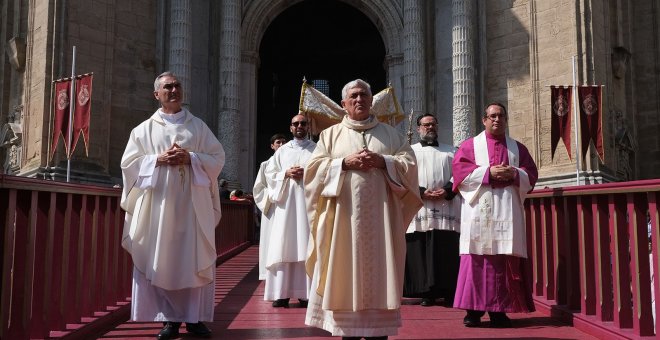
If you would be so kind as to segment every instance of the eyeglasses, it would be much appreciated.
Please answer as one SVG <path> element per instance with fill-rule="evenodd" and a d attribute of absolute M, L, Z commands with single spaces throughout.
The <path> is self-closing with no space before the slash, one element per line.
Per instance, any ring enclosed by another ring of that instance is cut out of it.
<path fill-rule="evenodd" d="M 292 122 L 291 125 L 295 127 L 298 127 L 299 125 L 303 127 L 307 126 L 308 122 L 306 121 L 295 121 L 297 122 Z"/>
<path fill-rule="evenodd" d="M 418 125 L 424 127 L 426 128 L 433 127 L 437 126 L 437 123 L 422 123 Z"/>
<path fill-rule="evenodd" d="M 179 89 L 181 88 L 181 84 L 179 83 L 167 83 L 167 84 L 162 85 L 163 89 L 170 91 L 175 88 Z"/>

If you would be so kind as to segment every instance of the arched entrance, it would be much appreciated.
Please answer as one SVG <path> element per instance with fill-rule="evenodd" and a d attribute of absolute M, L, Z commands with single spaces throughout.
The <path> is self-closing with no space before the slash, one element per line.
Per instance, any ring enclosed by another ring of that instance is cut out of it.
<path fill-rule="evenodd" d="M 304 1 L 291 6 L 279 14 L 267 28 L 261 40 L 259 51 L 260 66 L 258 70 L 257 93 L 256 167 L 270 156 L 269 139 L 275 133 L 282 132 L 290 138 L 289 127 L 290 119 L 298 110 L 301 84 L 304 76 L 309 82 L 315 80 L 326 80 L 329 86 L 329 97 L 339 103 L 341 99 L 341 89 L 345 83 L 358 77 L 371 83 L 374 93 L 386 87 L 385 48 L 381 35 L 370 19 L 357 9 L 341 1 Z"/>

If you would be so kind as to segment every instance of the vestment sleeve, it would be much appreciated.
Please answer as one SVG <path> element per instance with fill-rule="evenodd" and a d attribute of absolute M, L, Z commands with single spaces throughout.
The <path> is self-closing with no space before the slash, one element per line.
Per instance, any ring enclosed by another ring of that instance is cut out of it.
<path fill-rule="evenodd" d="M 265 170 L 269 162 L 270 161 L 265 161 L 261 163 L 258 171 L 253 188 L 253 197 L 255 201 L 256 206 L 260 209 L 262 213 L 266 214 L 270 205 L 270 202 L 268 198 L 268 192 L 267 181 L 265 175 Z"/>
<path fill-rule="evenodd" d="M 143 162 L 147 154 L 141 144 L 135 129 L 131 133 L 121 161 L 122 176 L 123 182 L 123 186 L 121 202 L 121 207 L 127 212 L 132 213 L 134 208 L 132 200 L 128 198 L 131 190 L 138 189 L 140 184 L 138 181 Z"/>
<path fill-rule="evenodd" d="M 281 164 L 281 156 L 283 151 L 283 147 L 280 147 L 275 153 L 272 159 L 268 163 L 265 170 L 265 174 L 267 185 L 270 190 L 268 190 L 268 199 L 272 202 L 279 202 L 286 198 L 282 195 L 286 189 L 288 179 L 285 175 L 286 169 L 282 169 Z"/>

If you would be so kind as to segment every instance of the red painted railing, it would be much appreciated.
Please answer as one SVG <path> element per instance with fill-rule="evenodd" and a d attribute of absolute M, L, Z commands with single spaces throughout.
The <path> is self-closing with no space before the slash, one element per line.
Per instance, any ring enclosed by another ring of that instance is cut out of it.
<path fill-rule="evenodd" d="M 61 337 L 75 339 L 90 338 L 109 323 L 125 321 L 128 317 L 132 267 L 130 256 L 121 248 L 120 239 L 122 234 L 124 213 L 119 206 L 120 189 L 47 181 L 21 177 L 0 175 L 0 218 L 4 223 L 0 241 L 1 284 L 0 301 L 0 339 L 20 339 Z M 249 202 L 222 202 L 223 218 L 215 232 L 219 263 L 250 245 L 254 229 L 253 208 Z"/>
<path fill-rule="evenodd" d="M 600 338 L 642 338 L 654 336 L 653 307 L 657 316 L 658 306 L 651 304 L 660 293 L 659 283 L 657 279 L 651 283 L 652 273 L 660 272 L 658 260 L 660 253 L 658 242 L 658 200 L 660 196 L 660 180 L 639 181 L 539 190 L 533 192 L 526 202 L 526 214 L 528 229 L 528 248 L 533 269 L 535 300 L 538 308 L 572 323 L 575 327 Z M 651 230 L 652 240 L 647 236 L 649 226 Z"/>

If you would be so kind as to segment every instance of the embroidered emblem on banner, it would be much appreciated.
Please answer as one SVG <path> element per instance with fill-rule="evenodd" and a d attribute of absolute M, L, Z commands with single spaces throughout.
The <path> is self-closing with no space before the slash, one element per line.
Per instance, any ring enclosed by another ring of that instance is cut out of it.
<path fill-rule="evenodd" d="M 90 97 L 89 89 L 89 85 L 85 84 L 84 84 L 78 93 L 78 105 L 83 106 L 89 101 Z"/>
<path fill-rule="evenodd" d="M 58 92 L 57 101 L 57 106 L 58 110 L 62 110 L 66 108 L 68 106 L 69 102 L 67 93 L 67 89 L 62 89 Z"/>
<path fill-rule="evenodd" d="M 564 115 L 568 114 L 568 103 L 565 97 L 561 94 L 559 94 L 555 101 L 553 105 L 553 109 L 556 115 L 560 117 L 564 116 Z"/>
<path fill-rule="evenodd" d="M 593 94 L 589 94 L 584 97 L 583 104 L 582 109 L 583 109 L 586 115 L 592 115 L 596 113 L 598 109 L 598 106 L 596 98 Z"/>

